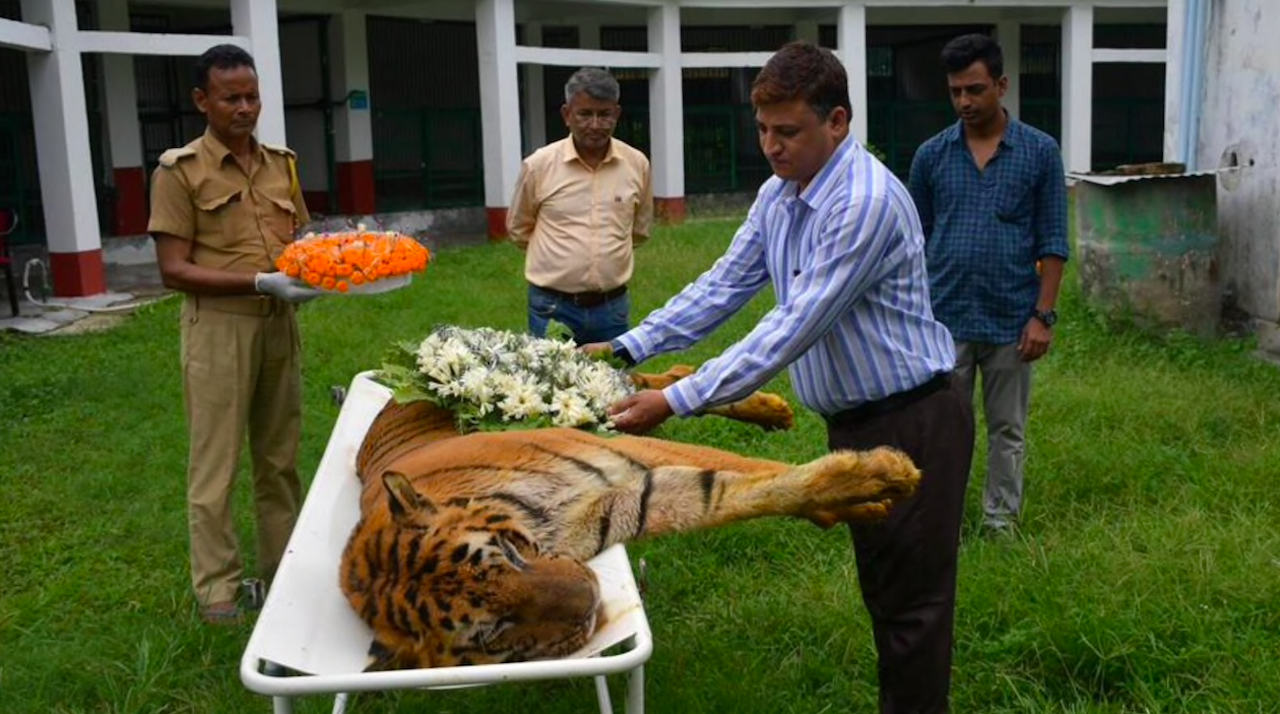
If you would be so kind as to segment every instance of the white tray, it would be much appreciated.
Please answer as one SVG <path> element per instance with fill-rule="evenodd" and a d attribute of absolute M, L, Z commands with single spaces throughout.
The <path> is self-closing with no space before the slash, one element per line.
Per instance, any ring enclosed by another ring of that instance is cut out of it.
<path fill-rule="evenodd" d="M 357 285 L 348 284 L 348 289 L 345 294 L 350 295 L 366 295 L 384 293 L 406 287 L 412 283 L 412 274 L 382 278 L 378 280 Z M 336 290 L 325 291 L 337 294 L 343 294 Z"/>

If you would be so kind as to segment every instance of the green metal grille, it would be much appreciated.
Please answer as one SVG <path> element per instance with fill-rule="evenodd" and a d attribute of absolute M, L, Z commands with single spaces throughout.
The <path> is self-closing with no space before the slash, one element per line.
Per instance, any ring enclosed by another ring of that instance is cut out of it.
<path fill-rule="evenodd" d="M 373 125 L 377 206 L 378 211 L 389 211 L 484 205 L 481 120 L 479 109 L 385 109 L 374 112 Z"/>

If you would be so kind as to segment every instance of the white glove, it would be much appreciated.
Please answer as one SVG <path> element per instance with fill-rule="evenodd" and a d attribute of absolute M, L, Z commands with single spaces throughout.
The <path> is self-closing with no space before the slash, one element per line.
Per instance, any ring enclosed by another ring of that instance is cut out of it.
<path fill-rule="evenodd" d="M 268 273 L 257 273 L 254 280 L 255 290 L 259 293 L 273 296 L 290 303 L 298 304 L 303 303 L 324 295 L 323 291 L 310 285 L 303 281 L 289 276 L 282 272 L 270 272 Z"/>

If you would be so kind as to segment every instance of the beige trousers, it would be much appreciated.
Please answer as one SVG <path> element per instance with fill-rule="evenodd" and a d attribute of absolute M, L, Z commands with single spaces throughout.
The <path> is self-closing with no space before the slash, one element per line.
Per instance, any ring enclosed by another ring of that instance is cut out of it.
<path fill-rule="evenodd" d="M 296 466 L 301 417 L 300 341 L 294 308 L 282 302 L 253 297 L 210 300 L 187 295 L 181 312 L 182 362 L 189 436 L 188 505 L 191 577 L 197 599 L 202 606 L 235 599 L 244 572 L 230 507 L 240 456 L 247 432 L 250 449 L 257 530 L 257 575 L 269 581 L 282 558 L 301 504 L 301 485 Z"/>

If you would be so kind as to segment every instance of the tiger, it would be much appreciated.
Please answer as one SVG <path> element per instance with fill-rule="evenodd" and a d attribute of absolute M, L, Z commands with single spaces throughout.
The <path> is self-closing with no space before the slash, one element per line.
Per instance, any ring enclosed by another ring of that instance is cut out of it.
<path fill-rule="evenodd" d="M 427 401 L 391 402 L 376 415 L 356 455 L 356 475 L 361 479 L 360 518 L 348 539 L 340 563 L 340 586 L 351 607 L 373 632 L 367 671 L 470 665 L 562 658 L 582 649 L 604 621 L 599 582 L 584 562 L 615 543 L 707 528 L 765 516 L 798 516 L 826 528 L 843 521 L 872 521 L 884 518 L 893 502 L 913 495 L 921 475 L 907 455 L 886 447 L 864 452 L 837 451 L 801 465 L 748 457 L 710 447 L 649 437 L 599 434 L 571 428 L 548 428 L 460 434 L 452 413 Z"/>

